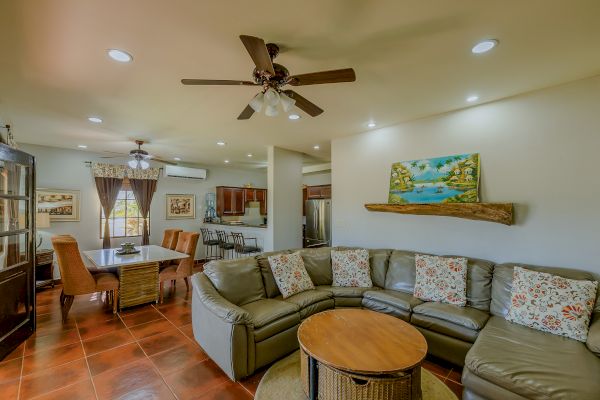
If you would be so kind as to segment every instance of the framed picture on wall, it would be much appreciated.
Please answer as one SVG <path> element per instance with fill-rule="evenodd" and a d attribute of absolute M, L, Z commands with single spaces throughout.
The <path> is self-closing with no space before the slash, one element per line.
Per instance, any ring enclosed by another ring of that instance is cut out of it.
<path fill-rule="evenodd" d="M 166 219 L 195 219 L 195 194 L 166 194 Z"/>
<path fill-rule="evenodd" d="M 80 221 L 80 190 L 50 189 L 45 189 L 38 188 L 36 191 L 36 204 L 37 212 L 44 213 L 48 213 L 52 222 L 57 222 Z"/>

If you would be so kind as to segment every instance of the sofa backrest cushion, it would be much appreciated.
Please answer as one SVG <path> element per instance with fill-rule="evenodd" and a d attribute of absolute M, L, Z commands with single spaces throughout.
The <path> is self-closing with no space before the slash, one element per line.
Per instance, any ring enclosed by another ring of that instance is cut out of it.
<path fill-rule="evenodd" d="M 273 275 L 268 258 L 270 256 L 285 254 L 289 254 L 292 252 L 289 250 L 282 251 L 266 252 L 255 257 L 261 272 L 262 277 L 266 295 L 269 298 L 273 298 L 281 295 Z"/>
<path fill-rule="evenodd" d="M 371 271 L 371 279 L 374 286 L 383 287 L 385 286 L 385 281 L 389 263 L 390 256 L 393 250 L 389 249 L 367 249 L 369 252 L 369 260 Z M 363 249 L 360 247 L 349 247 L 339 246 L 334 249 L 340 251 L 348 250 Z"/>
<path fill-rule="evenodd" d="M 514 267 L 517 266 L 527 269 L 558 275 L 565 278 L 579 280 L 594 280 L 593 275 L 588 272 L 574 269 L 550 267 L 511 263 L 505 263 L 494 266 L 492 289 L 492 298 L 490 312 L 494 315 L 504 317 L 506 316 L 510 307 Z M 600 289 L 596 295 L 595 312 L 600 312 Z"/>
<path fill-rule="evenodd" d="M 257 262 L 253 257 L 241 258 L 242 259 L 212 261 L 204 266 L 204 272 L 218 292 L 226 299 L 232 303 L 239 306 L 266 298 L 266 295 L 260 270 Z"/>
<path fill-rule="evenodd" d="M 471 258 L 467 258 L 467 306 L 485 311 L 489 311 L 491 298 L 492 278 L 494 264 L 489 261 Z M 413 294 L 416 276 L 415 257 L 416 253 L 411 251 L 394 250 L 389 257 L 389 265 L 384 288 L 403 292 Z M 457 257 L 457 255 L 450 255 L 447 257 Z"/>
<path fill-rule="evenodd" d="M 331 263 L 331 247 L 321 247 L 323 248 L 303 249 L 299 251 L 300 254 L 303 259 L 305 267 L 312 281 L 315 286 L 324 285 L 332 285 L 333 277 Z"/>

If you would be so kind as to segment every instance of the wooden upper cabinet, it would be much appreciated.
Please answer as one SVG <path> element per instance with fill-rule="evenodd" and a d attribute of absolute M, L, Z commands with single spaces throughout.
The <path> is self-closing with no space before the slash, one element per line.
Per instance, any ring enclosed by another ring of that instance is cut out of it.
<path fill-rule="evenodd" d="M 321 185 L 317 186 L 307 186 L 306 189 L 307 194 L 306 195 L 308 200 L 313 199 L 324 199 L 331 198 L 331 185 Z"/>
<path fill-rule="evenodd" d="M 246 208 L 246 204 L 251 201 L 258 201 L 260 204 L 260 215 L 266 215 L 267 211 L 267 189 L 229 187 L 219 186 L 216 188 L 217 192 L 217 216 L 238 216 L 245 215 Z"/>
<path fill-rule="evenodd" d="M 218 186 L 216 189 L 217 193 L 217 216 L 237 216 L 245 214 L 245 194 L 243 188 Z"/>

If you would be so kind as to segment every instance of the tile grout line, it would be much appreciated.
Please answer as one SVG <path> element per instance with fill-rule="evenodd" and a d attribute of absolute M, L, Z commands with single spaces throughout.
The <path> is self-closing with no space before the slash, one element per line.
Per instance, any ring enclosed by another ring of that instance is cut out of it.
<path fill-rule="evenodd" d="M 82 348 L 84 356 L 84 358 L 87 368 L 90 380 L 93 388 L 94 394 L 97 400 L 99 399 L 99 397 L 96 388 L 89 365 L 87 353 L 83 344 L 83 340 L 79 331 L 79 322 L 78 324 L 76 317 L 74 322 L 76 330 L 77 330 L 77 334 L 80 340 L 80 344 Z"/>
<path fill-rule="evenodd" d="M 131 331 L 129 326 L 126 325 L 122 318 L 121 313 L 117 313 L 123 324 L 133 338 L 136 344 L 144 354 L 145 358 L 151 363 L 153 369 L 158 375 L 171 393 L 176 399 L 180 399 L 179 398 L 168 383 L 166 382 L 165 378 L 160 371 L 154 364 L 152 360 L 141 345 L 140 346 L 139 340 Z M 155 336 L 156 335 L 151 335 L 147 337 Z M 155 306 L 152 303 L 151 307 Z M 149 322 L 154 322 L 153 320 Z M 140 326 L 144 324 L 139 324 Z M 171 322 L 168 319 L 166 320 Z"/>

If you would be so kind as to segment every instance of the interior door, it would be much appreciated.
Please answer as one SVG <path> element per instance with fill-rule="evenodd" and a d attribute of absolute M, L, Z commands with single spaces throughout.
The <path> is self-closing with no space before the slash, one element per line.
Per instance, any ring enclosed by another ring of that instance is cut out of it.
<path fill-rule="evenodd" d="M 35 250 L 33 237 L 34 227 L 34 161 L 32 156 L 0 144 L 0 360 L 4 357 L 35 331 L 35 288 L 34 265 Z"/>

